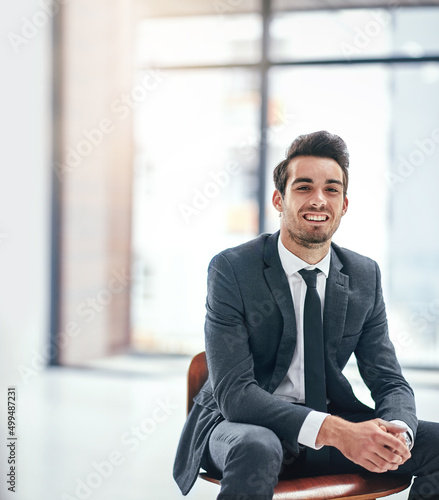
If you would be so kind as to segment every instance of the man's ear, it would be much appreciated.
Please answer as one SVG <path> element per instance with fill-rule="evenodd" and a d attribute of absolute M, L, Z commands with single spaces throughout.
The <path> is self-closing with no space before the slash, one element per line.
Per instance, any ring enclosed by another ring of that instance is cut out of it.
<path fill-rule="evenodd" d="M 272 203 L 276 210 L 281 213 L 283 210 L 283 202 L 281 193 L 276 189 L 273 194 L 272 199 Z"/>
<path fill-rule="evenodd" d="M 342 213 L 343 217 L 346 213 L 348 208 L 348 198 L 345 196 L 343 204 Z"/>

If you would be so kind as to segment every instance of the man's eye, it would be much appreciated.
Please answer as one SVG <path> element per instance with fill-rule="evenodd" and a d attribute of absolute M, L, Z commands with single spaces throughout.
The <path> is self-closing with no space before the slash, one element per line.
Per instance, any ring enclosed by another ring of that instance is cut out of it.
<path fill-rule="evenodd" d="M 300 190 L 308 190 L 310 189 L 309 186 L 301 186 L 296 189 Z"/>

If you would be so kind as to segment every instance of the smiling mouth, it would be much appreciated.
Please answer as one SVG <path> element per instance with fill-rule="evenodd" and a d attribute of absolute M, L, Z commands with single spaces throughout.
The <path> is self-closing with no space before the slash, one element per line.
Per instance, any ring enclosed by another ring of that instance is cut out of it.
<path fill-rule="evenodd" d="M 323 222 L 329 219 L 329 217 L 328 216 L 324 214 L 320 215 L 316 214 L 305 214 L 303 217 L 305 220 L 313 222 Z"/>

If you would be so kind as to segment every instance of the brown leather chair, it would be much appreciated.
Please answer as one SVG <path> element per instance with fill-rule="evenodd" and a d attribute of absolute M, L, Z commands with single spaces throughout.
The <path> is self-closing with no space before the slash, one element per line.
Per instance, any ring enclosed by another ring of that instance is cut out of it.
<path fill-rule="evenodd" d="M 335 500 L 339 499 L 362 500 L 373 500 L 402 491 L 410 486 L 412 477 L 408 476 L 400 476 L 388 474 L 375 474 L 366 472 L 354 474 L 340 474 L 284 480 L 280 480 L 275 489 L 274 500 Z M 200 390 L 208 376 L 208 371 L 205 352 L 201 352 L 192 359 L 188 373 L 188 388 L 187 413 L 193 407 L 193 399 Z M 200 473 L 200 478 L 220 485 L 219 480 L 210 477 L 205 473 Z"/>

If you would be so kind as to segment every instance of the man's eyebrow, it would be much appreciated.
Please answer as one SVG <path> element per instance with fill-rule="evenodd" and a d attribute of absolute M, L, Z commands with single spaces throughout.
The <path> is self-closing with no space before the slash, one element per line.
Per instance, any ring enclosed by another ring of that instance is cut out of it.
<path fill-rule="evenodd" d="M 326 184 L 339 184 L 340 186 L 344 186 L 343 185 L 342 181 L 341 181 L 337 179 L 327 179 L 326 182 Z"/>
<path fill-rule="evenodd" d="M 292 185 L 294 185 L 300 183 L 309 183 L 313 184 L 314 183 L 312 179 L 310 178 L 304 177 L 300 177 L 293 180 Z M 341 186 L 343 186 L 343 182 L 337 179 L 327 179 L 325 182 L 325 184 L 337 184 Z"/>
<path fill-rule="evenodd" d="M 302 177 L 298 177 L 300 178 L 296 178 L 292 183 L 292 185 L 299 183 L 305 182 L 306 183 L 313 183 L 313 180 L 310 178 Z"/>

